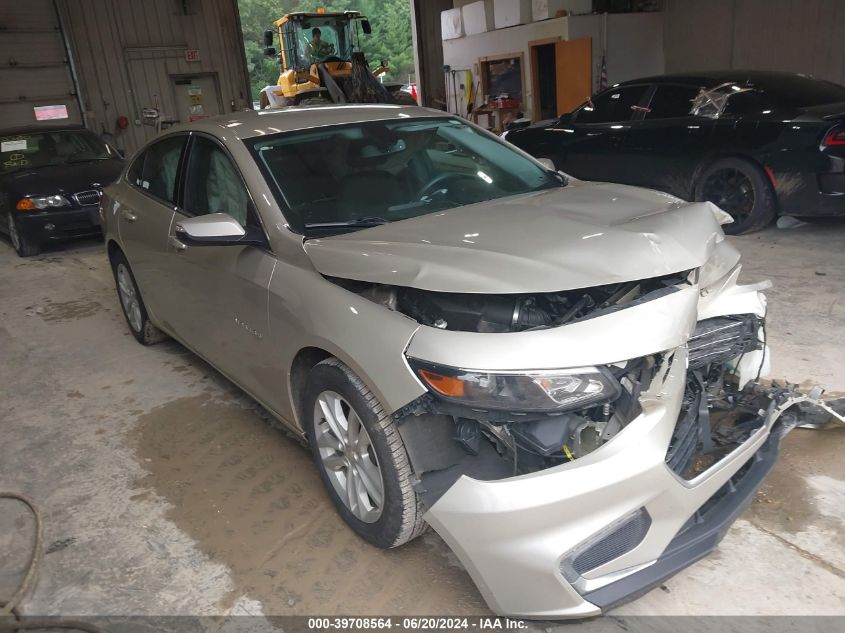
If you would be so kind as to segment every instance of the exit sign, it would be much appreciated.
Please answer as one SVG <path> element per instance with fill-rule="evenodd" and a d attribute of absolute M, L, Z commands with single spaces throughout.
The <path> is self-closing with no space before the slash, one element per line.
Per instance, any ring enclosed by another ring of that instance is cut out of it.
<path fill-rule="evenodd" d="M 185 60 L 188 62 L 199 62 L 201 59 L 200 55 L 200 51 L 196 49 L 189 49 L 185 51 Z"/>

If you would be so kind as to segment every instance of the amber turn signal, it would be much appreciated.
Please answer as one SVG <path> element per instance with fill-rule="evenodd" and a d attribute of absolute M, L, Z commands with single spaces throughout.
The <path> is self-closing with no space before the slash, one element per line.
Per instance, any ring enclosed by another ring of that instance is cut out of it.
<path fill-rule="evenodd" d="M 32 210 L 36 209 L 34 202 L 29 198 L 23 198 L 18 201 L 16 205 L 16 209 L 22 211 Z"/>
<path fill-rule="evenodd" d="M 429 370 L 419 369 L 418 373 L 430 387 L 442 395 L 453 397 L 463 397 L 465 393 L 465 387 L 464 382 L 457 378 L 438 374 Z"/>

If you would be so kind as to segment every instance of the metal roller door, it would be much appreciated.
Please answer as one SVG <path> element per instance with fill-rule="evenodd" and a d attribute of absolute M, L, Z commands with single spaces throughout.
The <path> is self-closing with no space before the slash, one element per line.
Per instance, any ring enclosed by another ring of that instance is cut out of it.
<path fill-rule="evenodd" d="M 74 82 L 73 72 L 55 5 L 53 0 L 4 0 L 0 5 L 0 130 L 34 124 L 39 116 L 45 124 L 82 124 Z"/>

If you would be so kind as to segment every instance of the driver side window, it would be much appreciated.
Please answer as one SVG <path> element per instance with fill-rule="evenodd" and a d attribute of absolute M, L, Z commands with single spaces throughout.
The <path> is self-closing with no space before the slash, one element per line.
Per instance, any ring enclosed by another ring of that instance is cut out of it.
<path fill-rule="evenodd" d="M 239 173 L 228 156 L 217 144 L 206 138 L 197 136 L 193 140 L 187 166 L 183 204 L 185 211 L 195 216 L 221 212 L 229 214 L 244 227 L 258 225 L 250 199 Z"/>

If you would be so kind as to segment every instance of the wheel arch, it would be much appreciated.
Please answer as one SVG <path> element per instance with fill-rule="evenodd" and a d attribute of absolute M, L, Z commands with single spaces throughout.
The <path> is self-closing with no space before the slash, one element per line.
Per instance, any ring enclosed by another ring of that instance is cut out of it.
<path fill-rule="evenodd" d="M 125 256 L 122 249 L 115 239 L 111 238 L 107 239 L 106 247 L 107 253 L 110 263 L 113 264 L 116 253 L 120 252 Z"/>
<path fill-rule="evenodd" d="M 698 182 L 703 172 L 716 162 L 725 159 L 738 159 L 750 163 L 759 169 L 766 177 L 767 181 L 774 191 L 774 183 L 772 183 L 771 176 L 767 170 L 766 165 L 752 155 L 735 150 L 727 150 L 712 153 L 705 156 L 698 162 L 692 174 L 690 185 L 690 194 L 693 199 L 698 186 Z"/>
<path fill-rule="evenodd" d="M 290 398 L 291 410 L 295 419 L 293 421 L 300 430 L 305 430 L 304 422 L 305 418 L 302 402 L 309 373 L 317 364 L 326 359 L 338 356 L 322 348 L 314 346 L 308 346 L 300 349 L 295 355 L 291 363 L 288 374 L 288 390 Z"/>

